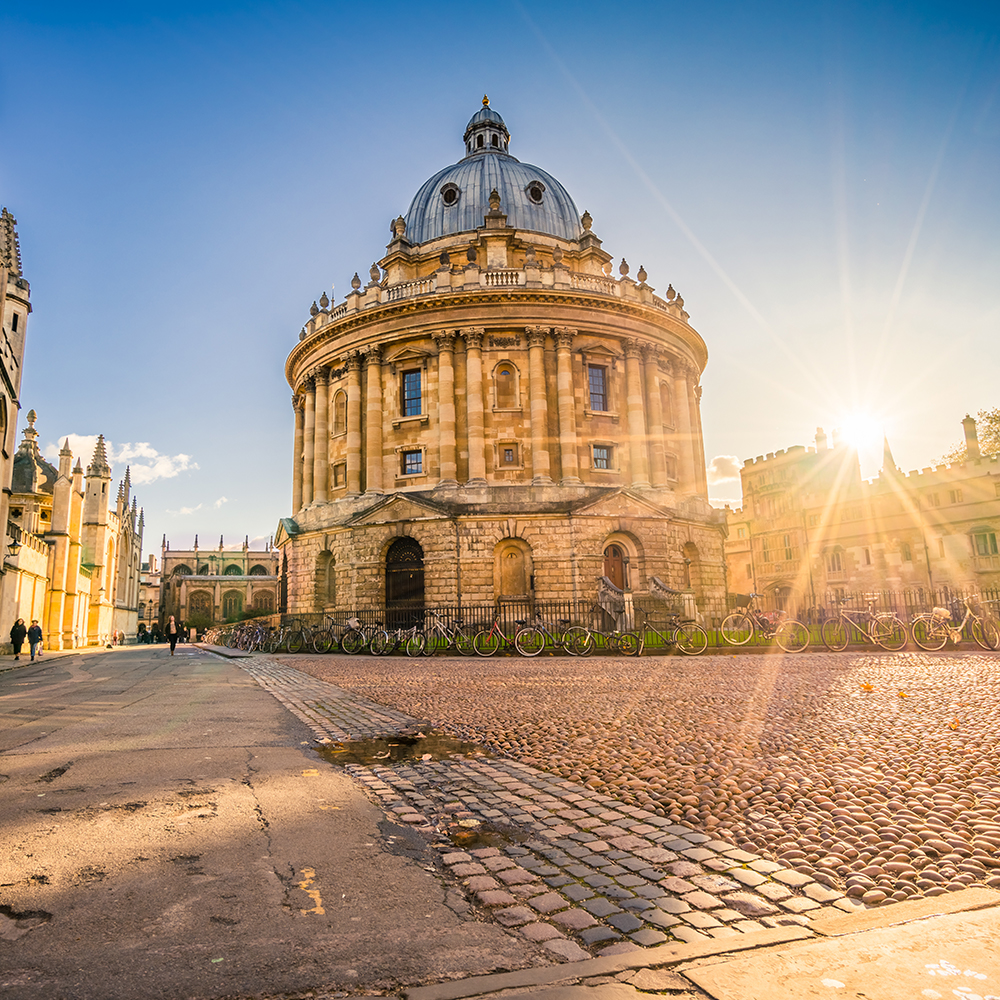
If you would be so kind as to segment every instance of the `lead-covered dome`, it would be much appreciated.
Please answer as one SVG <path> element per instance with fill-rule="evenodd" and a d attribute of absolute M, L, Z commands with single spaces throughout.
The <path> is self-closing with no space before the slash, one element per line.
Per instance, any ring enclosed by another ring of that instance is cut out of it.
<path fill-rule="evenodd" d="M 582 231 L 579 213 L 570 195 L 558 180 L 534 165 L 523 163 L 507 153 L 510 136 L 503 120 L 484 96 L 483 107 L 470 119 L 464 134 L 467 154 L 462 160 L 438 172 L 423 184 L 412 201 L 406 216 L 406 237 L 413 243 L 420 244 L 448 235 L 474 230 L 484 225 L 484 217 L 490 210 L 490 196 L 495 189 L 500 196 L 500 210 L 507 215 L 507 224 L 513 228 L 547 234 L 568 240 L 578 239 Z"/>

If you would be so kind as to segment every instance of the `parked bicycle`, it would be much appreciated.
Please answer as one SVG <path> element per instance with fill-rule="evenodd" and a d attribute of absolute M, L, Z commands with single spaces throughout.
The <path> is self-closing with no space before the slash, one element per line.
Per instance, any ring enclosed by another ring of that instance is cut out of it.
<path fill-rule="evenodd" d="M 824 622 L 821 631 L 822 642 L 832 651 L 843 651 L 850 641 L 867 641 L 890 651 L 899 651 L 908 644 L 908 633 L 905 625 L 894 612 L 875 612 L 874 601 L 870 601 L 867 611 L 848 610 L 840 606 L 836 617 L 831 618 Z"/>
<path fill-rule="evenodd" d="M 473 648 L 478 655 L 486 657 L 491 656 L 502 649 L 506 651 L 516 648 L 515 642 L 518 631 L 527 626 L 527 620 L 521 619 L 514 621 L 517 628 L 514 637 L 508 637 L 500 626 L 500 616 L 497 612 L 489 629 L 480 630 L 476 635 L 473 641 Z"/>
<path fill-rule="evenodd" d="M 660 630 L 651 620 L 649 613 L 641 609 L 636 609 L 635 613 L 643 619 L 635 631 L 639 638 L 638 647 L 633 655 L 640 655 L 647 646 L 661 646 L 667 648 L 675 648 L 680 652 L 687 655 L 700 655 L 708 646 L 708 634 L 703 627 L 692 621 L 682 621 L 678 615 L 672 615 Z"/>
<path fill-rule="evenodd" d="M 434 655 L 454 649 L 461 655 L 471 655 L 474 651 L 473 643 L 475 636 L 474 630 L 458 619 L 447 623 L 434 609 L 427 609 L 426 616 L 429 620 L 422 631 L 418 632 L 406 642 L 405 651 L 409 656 L 426 655 Z"/>
<path fill-rule="evenodd" d="M 534 622 L 519 628 L 514 637 L 515 649 L 524 656 L 536 656 L 547 647 L 553 652 L 567 652 L 573 655 L 586 655 L 594 641 L 588 630 L 581 626 L 573 624 L 571 619 L 560 619 L 557 624 L 544 622 L 540 614 L 537 614 Z"/>
<path fill-rule="evenodd" d="M 918 614 L 911 623 L 911 633 L 914 641 L 920 648 L 930 651 L 940 650 L 949 640 L 957 646 L 964 636 L 967 627 L 973 639 L 984 649 L 995 650 L 1000 646 L 1000 630 L 993 620 L 974 610 L 973 603 L 977 598 L 969 596 L 963 599 L 965 614 L 957 625 L 952 623 L 953 616 L 951 610 L 945 607 L 935 607 L 931 612 Z"/>
<path fill-rule="evenodd" d="M 754 593 L 750 593 L 750 602 L 746 607 L 730 614 L 722 622 L 720 632 L 724 641 L 731 645 L 745 645 L 757 634 L 766 639 L 773 638 L 781 649 L 787 652 L 801 652 L 809 645 L 810 635 L 808 628 L 799 621 L 785 617 L 783 612 L 766 613 L 754 607 L 753 601 L 761 595 Z"/>

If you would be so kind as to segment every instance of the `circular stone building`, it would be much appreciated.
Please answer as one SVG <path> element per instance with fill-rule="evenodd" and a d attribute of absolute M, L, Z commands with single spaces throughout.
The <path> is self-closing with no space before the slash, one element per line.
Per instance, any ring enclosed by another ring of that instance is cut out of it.
<path fill-rule="evenodd" d="M 285 607 L 291 613 L 410 605 L 461 606 L 564 600 L 628 607 L 629 595 L 685 591 L 687 608 L 711 622 L 724 614 L 723 518 L 709 506 L 699 404 L 707 350 L 672 287 L 657 297 L 641 266 L 633 278 L 624 259 L 613 276 L 612 260 L 565 188 L 546 171 L 512 157 L 507 125 L 485 100 L 464 131 L 464 157 L 421 184 L 405 217 L 393 219 L 387 252 L 337 307 L 323 293 L 285 363 L 295 411 L 292 511 L 279 525 Z"/>

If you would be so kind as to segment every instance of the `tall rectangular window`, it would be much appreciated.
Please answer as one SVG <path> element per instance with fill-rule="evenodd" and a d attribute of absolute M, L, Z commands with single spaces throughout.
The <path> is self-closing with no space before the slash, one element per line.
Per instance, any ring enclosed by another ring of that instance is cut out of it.
<path fill-rule="evenodd" d="M 418 416 L 422 414 L 421 401 L 421 374 L 419 370 L 404 372 L 402 377 L 403 381 L 402 388 L 402 416 Z"/>
<path fill-rule="evenodd" d="M 786 561 L 790 561 L 793 557 L 793 553 L 790 536 L 786 534 L 783 537 L 783 542 L 785 557 L 784 555 Z"/>
<path fill-rule="evenodd" d="M 949 491 L 950 501 L 952 504 L 959 503 L 963 502 L 963 491 L 960 489 Z"/>
<path fill-rule="evenodd" d="M 607 381 L 607 368 L 600 366 L 588 365 L 589 381 L 590 409 L 594 411 L 608 411 Z"/>
<path fill-rule="evenodd" d="M 901 545 L 901 552 L 902 560 L 908 562 L 912 561 L 912 551 L 909 543 L 903 542 Z"/>
<path fill-rule="evenodd" d="M 990 532 L 973 535 L 974 548 L 977 555 L 982 557 L 998 554 L 998 547 L 995 533 Z"/>
<path fill-rule="evenodd" d="M 402 475 L 416 475 L 422 473 L 422 450 L 402 451 L 401 460 L 401 471 Z"/>
<path fill-rule="evenodd" d="M 612 468 L 612 450 L 610 446 L 601 446 L 595 445 L 593 448 L 593 463 L 595 469 L 603 469 L 607 470 Z"/>

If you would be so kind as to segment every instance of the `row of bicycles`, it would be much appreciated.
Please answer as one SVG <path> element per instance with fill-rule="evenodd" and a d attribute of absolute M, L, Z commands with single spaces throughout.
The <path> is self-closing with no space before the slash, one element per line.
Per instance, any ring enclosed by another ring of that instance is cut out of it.
<path fill-rule="evenodd" d="M 957 645 L 968 634 L 983 649 L 992 650 L 1000 649 L 1000 629 L 993 617 L 979 607 L 975 596 L 962 599 L 964 613 L 958 621 L 952 609 L 941 606 L 916 614 L 908 626 L 894 611 L 876 611 L 872 600 L 866 610 L 852 610 L 839 605 L 836 614 L 821 623 L 819 633 L 824 645 L 832 651 L 842 651 L 851 643 L 870 644 L 889 651 L 903 650 L 911 639 L 920 648 L 929 651 L 941 650 L 949 641 Z M 773 639 L 786 652 L 802 652 L 810 643 L 810 628 L 801 622 L 786 617 L 780 612 L 765 613 L 752 605 L 758 594 L 751 594 L 749 605 L 728 615 L 721 624 L 720 635 L 726 643 L 736 646 L 745 645 L 756 636 L 764 640 Z"/>
<path fill-rule="evenodd" d="M 302 652 L 386 655 L 400 652 L 413 657 L 452 653 L 489 657 L 505 651 L 529 657 L 536 656 L 545 651 L 580 656 L 603 654 L 639 655 L 647 648 L 698 655 L 708 648 L 708 634 L 699 624 L 673 617 L 657 623 L 640 611 L 635 614 L 644 620 L 637 629 L 604 629 L 587 627 L 567 619 L 546 622 L 540 614 L 533 619 L 517 619 L 505 630 L 498 613 L 488 627 L 445 618 L 430 608 L 413 624 L 391 627 L 381 622 L 363 622 L 352 616 L 341 623 L 328 616 L 320 626 L 295 619 L 278 626 L 249 621 L 208 631 L 204 641 L 249 651 Z"/>

